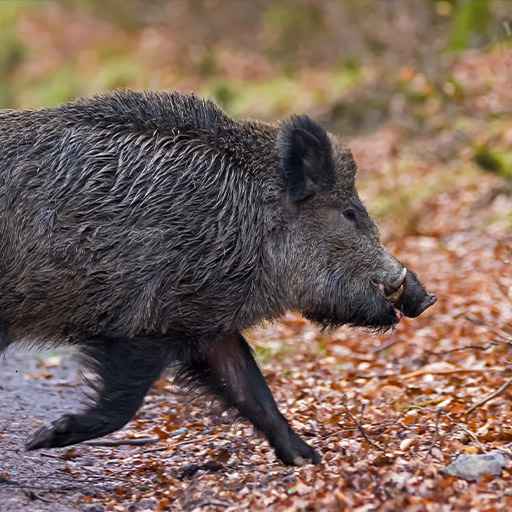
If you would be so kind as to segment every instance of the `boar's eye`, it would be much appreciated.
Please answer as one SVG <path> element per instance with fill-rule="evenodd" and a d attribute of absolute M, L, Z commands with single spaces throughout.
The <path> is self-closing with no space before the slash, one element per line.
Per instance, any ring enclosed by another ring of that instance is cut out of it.
<path fill-rule="evenodd" d="M 357 214 L 354 208 L 346 208 L 342 213 L 344 217 L 348 220 L 352 222 L 356 222 L 357 218 Z"/>

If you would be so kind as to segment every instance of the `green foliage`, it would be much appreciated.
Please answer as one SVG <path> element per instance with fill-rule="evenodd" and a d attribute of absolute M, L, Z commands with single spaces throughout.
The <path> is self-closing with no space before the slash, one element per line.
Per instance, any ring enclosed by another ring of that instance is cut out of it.
<path fill-rule="evenodd" d="M 486 144 L 482 144 L 476 148 L 473 158 L 474 162 L 483 170 L 494 173 L 500 176 L 508 179 L 512 179 L 512 152 L 501 151 L 492 148 Z"/>
<path fill-rule="evenodd" d="M 87 92 L 91 94 L 97 91 L 106 91 L 118 88 L 128 88 L 138 81 L 140 76 L 144 76 L 144 71 L 138 61 L 132 57 L 122 56 L 114 56 L 106 60 L 92 79 L 87 84 Z"/>
<path fill-rule="evenodd" d="M 309 45 L 321 34 L 324 27 L 324 20 L 319 6 L 312 3 L 307 3 L 300 1 L 283 0 L 279 2 L 275 2 L 264 11 L 264 23 L 266 38 L 269 42 L 267 51 L 272 58 L 278 59 L 290 68 L 294 68 L 292 64 L 302 50 Z"/>
<path fill-rule="evenodd" d="M 244 116 L 248 112 L 256 112 L 259 116 L 268 118 L 286 115 L 303 105 L 307 109 L 311 105 L 330 103 L 349 88 L 356 84 L 361 77 L 359 69 L 354 63 L 349 66 L 331 70 L 325 73 L 322 81 L 318 83 L 311 83 L 298 77 L 291 77 L 285 73 L 280 74 L 269 80 L 260 81 L 250 80 L 218 79 L 214 78 L 208 81 L 202 89 L 201 93 L 212 98 L 230 113 L 236 116 Z"/>
<path fill-rule="evenodd" d="M 478 179 L 478 174 L 472 166 L 461 164 L 450 169 L 446 168 L 441 172 L 433 172 L 423 175 L 421 180 L 413 180 L 406 185 L 398 185 L 401 176 L 414 175 L 416 162 L 402 161 L 391 173 L 395 173 L 396 177 L 392 182 L 393 186 L 389 188 L 383 186 L 379 195 L 373 198 L 370 207 L 370 214 L 380 222 L 385 223 L 393 223 L 395 233 L 415 233 L 417 229 L 417 223 L 423 218 L 425 213 L 424 206 L 427 202 L 440 194 L 455 190 L 466 180 L 470 181 Z M 363 192 L 366 184 L 362 179 L 359 186 Z"/>
<path fill-rule="evenodd" d="M 24 46 L 17 36 L 16 31 L 16 18 L 26 5 L 20 2 L 0 2 L 0 105 L 10 105 L 13 101 L 13 96 L 9 82 L 16 68 L 23 58 L 25 50 Z"/>
<path fill-rule="evenodd" d="M 216 75 L 218 72 L 218 66 L 215 52 L 209 48 L 202 56 L 198 65 L 198 71 L 201 76 L 207 78 Z"/>
<path fill-rule="evenodd" d="M 287 355 L 293 353 L 293 347 L 276 341 L 275 343 L 269 343 L 264 346 L 258 345 L 256 344 L 254 348 L 257 360 L 262 364 L 267 364 L 271 361 L 274 361 L 286 358 Z"/>
<path fill-rule="evenodd" d="M 148 1 L 144 0 L 65 0 L 69 7 L 87 11 L 92 15 L 99 18 L 113 22 L 117 25 L 129 30 L 135 30 L 145 23 L 145 19 L 153 16 L 157 16 L 168 3 L 168 0 L 152 0 Z"/>
<path fill-rule="evenodd" d="M 83 85 L 74 71 L 72 67 L 66 66 L 53 73 L 37 79 L 25 85 L 22 92 L 19 94 L 17 99 L 22 105 L 35 108 L 43 106 L 55 106 L 80 96 L 83 92 Z"/>
<path fill-rule="evenodd" d="M 472 46 L 481 41 L 487 32 L 491 18 L 491 8 L 489 0 L 457 0 L 455 8 L 453 25 L 449 49 L 455 51 L 460 51 Z"/>
<path fill-rule="evenodd" d="M 211 96 L 223 106 L 226 110 L 235 115 L 240 115 L 248 111 L 260 110 L 260 114 L 264 116 L 270 112 L 283 114 L 289 112 L 302 92 L 296 81 L 283 76 L 268 81 L 260 82 L 251 82 L 231 80 L 215 80 L 206 86 L 203 91 L 207 96 Z"/>

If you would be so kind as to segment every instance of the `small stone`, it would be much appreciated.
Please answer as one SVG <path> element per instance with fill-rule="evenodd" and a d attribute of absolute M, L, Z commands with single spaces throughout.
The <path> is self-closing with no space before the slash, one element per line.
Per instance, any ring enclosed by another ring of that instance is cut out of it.
<path fill-rule="evenodd" d="M 486 454 L 476 455 L 460 455 L 450 464 L 441 471 L 445 474 L 457 477 L 469 481 L 476 481 L 485 476 L 499 476 L 507 464 L 507 457 L 501 452 L 496 450 Z"/>

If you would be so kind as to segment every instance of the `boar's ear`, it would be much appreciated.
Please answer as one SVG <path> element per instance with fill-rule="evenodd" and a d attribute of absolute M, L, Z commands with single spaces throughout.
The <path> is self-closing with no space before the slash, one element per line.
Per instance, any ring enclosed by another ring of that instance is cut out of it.
<path fill-rule="evenodd" d="M 277 147 L 280 159 L 281 171 L 286 184 L 288 195 L 293 202 L 301 201 L 318 192 L 332 189 L 335 183 L 335 174 L 332 153 L 332 147 L 327 134 L 324 129 L 308 117 L 309 116 L 295 116 L 284 122 L 280 127 L 277 139 Z"/>

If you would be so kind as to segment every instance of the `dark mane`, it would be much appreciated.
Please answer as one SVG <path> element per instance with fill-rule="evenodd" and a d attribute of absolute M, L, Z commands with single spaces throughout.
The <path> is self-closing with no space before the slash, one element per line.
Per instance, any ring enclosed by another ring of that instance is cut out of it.
<path fill-rule="evenodd" d="M 205 130 L 214 131 L 234 125 L 234 121 L 228 117 L 212 101 L 203 99 L 191 94 L 183 94 L 175 92 L 135 92 L 126 90 L 79 100 L 56 109 L 65 117 L 66 124 L 73 120 L 88 123 L 105 128 L 122 126 L 128 129 L 139 131 L 155 131 L 168 132 L 174 130 Z"/>

